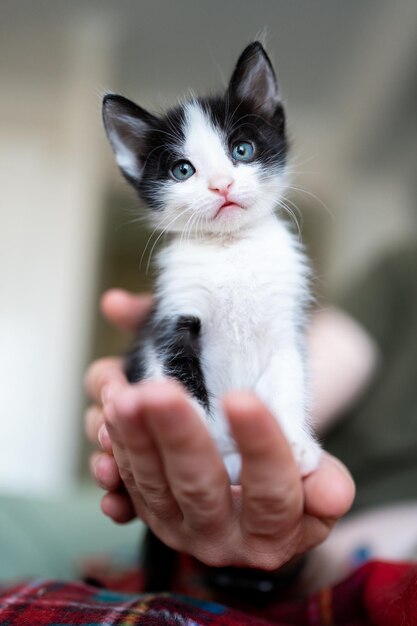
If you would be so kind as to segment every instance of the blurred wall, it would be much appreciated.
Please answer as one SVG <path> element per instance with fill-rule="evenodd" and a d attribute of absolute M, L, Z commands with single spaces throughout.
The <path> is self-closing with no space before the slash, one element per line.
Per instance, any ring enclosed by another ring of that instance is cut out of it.
<path fill-rule="evenodd" d="M 7 490 L 40 491 L 58 490 L 73 483 L 77 471 L 82 394 L 80 385 L 81 373 L 90 350 L 90 325 L 97 295 L 94 288 L 102 223 L 102 200 L 106 185 L 102 159 L 96 85 L 106 79 L 111 64 L 108 53 L 111 38 L 102 22 L 83 19 L 74 20 L 70 27 L 59 24 L 34 31 L 29 23 L 17 31 L 7 28 L 3 20 L 0 48 L 2 71 L 0 166 L 1 178 L 0 280 L 1 285 L 0 336 L 1 423 L 2 433 L 0 444 L 0 488 Z"/>
<path fill-rule="evenodd" d="M 101 325 L 96 314 L 99 291 L 115 283 L 138 288 L 148 283 L 139 259 L 148 235 L 134 222 L 136 201 L 119 176 L 101 127 L 100 96 L 106 91 L 118 91 L 157 111 L 191 89 L 203 93 L 224 86 L 241 49 L 266 28 L 267 47 L 274 62 L 287 107 L 293 146 L 293 186 L 289 198 L 301 209 L 303 238 L 307 243 L 318 277 L 314 283 L 323 307 L 329 294 L 341 289 L 376 256 L 416 235 L 417 215 L 416 196 L 417 4 L 411 0 L 370 0 L 365 3 L 330 0 L 274 1 L 166 0 L 114 1 L 4 0 L 0 5 L 0 175 L 1 179 L 0 270 L 1 296 L 0 323 L 0 380 L 1 390 L 0 489 L 46 492 L 76 484 L 81 445 L 82 374 L 91 355 L 119 349 L 124 340 Z"/>

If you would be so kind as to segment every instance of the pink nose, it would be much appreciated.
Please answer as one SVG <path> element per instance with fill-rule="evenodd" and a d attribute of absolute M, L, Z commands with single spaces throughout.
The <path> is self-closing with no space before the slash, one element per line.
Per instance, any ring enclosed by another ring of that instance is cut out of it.
<path fill-rule="evenodd" d="M 209 189 L 218 193 L 226 197 L 234 181 L 233 177 L 225 176 L 217 176 L 210 179 L 209 184 Z"/>

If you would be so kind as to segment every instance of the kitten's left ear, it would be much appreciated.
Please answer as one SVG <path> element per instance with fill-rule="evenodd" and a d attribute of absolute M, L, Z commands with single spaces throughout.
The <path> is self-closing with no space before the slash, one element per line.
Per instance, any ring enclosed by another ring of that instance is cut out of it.
<path fill-rule="evenodd" d="M 239 58 L 231 79 L 228 90 L 230 95 L 236 96 L 239 100 L 249 100 L 261 114 L 268 118 L 273 118 L 278 107 L 282 110 L 282 106 L 275 74 L 271 63 L 261 43 L 254 42 L 247 46 Z"/>

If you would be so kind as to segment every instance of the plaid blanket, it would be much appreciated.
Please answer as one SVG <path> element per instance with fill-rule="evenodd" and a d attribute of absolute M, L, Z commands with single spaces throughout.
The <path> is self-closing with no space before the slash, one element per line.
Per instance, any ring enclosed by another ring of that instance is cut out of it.
<path fill-rule="evenodd" d="M 7 626 L 99 626 L 130 626 L 141 625 L 194 626 L 207 625 L 230 626 L 329 626 L 413 626 L 417 624 L 417 564 L 370 562 L 361 567 L 345 581 L 331 589 L 324 589 L 308 599 L 279 602 L 272 601 L 267 605 L 243 612 L 217 603 L 178 594 L 161 594 L 155 595 L 129 594 L 97 588 L 88 584 L 48 581 L 37 581 L 0 589 L 0 626 Z"/>

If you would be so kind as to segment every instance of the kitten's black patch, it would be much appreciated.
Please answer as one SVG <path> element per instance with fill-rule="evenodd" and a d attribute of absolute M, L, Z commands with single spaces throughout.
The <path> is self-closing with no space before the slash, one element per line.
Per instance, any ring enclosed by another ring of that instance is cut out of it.
<path fill-rule="evenodd" d="M 209 412 L 209 399 L 201 363 L 201 351 L 200 340 L 201 324 L 199 318 L 192 316 L 182 316 L 173 319 L 167 318 L 158 320 L 152 311 L 147 321 L 142 327 L 133 350 L 128 354 L 125 365 L 125 372 L 129 382 L 136 382 L 145 378 L 146 374 L 146 364 L 145 345 L 151 345 L 163 367 L 164 375 L 179 380 L 196 400 Z"/>
<path fill-rule="evenodd" d="M 131 383 L 135 383 L 144 379 L 146 375 L 146 364 L 145 347 L 152 329 L 152 320 L 155 312 L 153 308 L 148 315 L 147 319 L 142 324 L 137 334 L 136 339 L 132 347 L 126 354 L 124 362 L 124 369 L 127 380 Z"/>
<path fill-rule="evenodd" d="M 140 197 L 153 209 L 160 210 L 164 209 L 163 200 L 158 192 L 160 185 L 171 179 L 170 170 L 177 161 L 184 157 L 183 145 L 185 140 L 185 113 L 183 107 L 176 107 L 168 111 L 163 117 L 158 119 L 158 124 L 150 127 L 146 137 L 144 166 L 141 180 L 134 185 Z"/>
<path fill-rule="evenodd" d="M 201 323 L 197 317 L 189 316 L 182 316 L 173 322 L 165 319 L 157 323 L 155 329 L 155 345 L 158 353 L 163 355 L 164 371 L 167 376 L 178 379 L 208 412 L 209 408 L 209 400 L 201 364 L 201 354 L 200 339 Z"/>
<path fill-rule="evenodd" d="M 268 119 L 257 112 L 249 100 L 239 100 L 232 96 L 228 98 L 209 98 L 200 100 L 200 105 L 210 118 L 215 126 L 219 128 L 227 141 L 230 150 L 232 145 L 238 141 L 250 141 L 256 146 L 253 161 L 261 163 L 266 169 L 283 168 L 286 162 L 288 147 L 285 131 L 285 115 L 282 105 L 278 104 L 272 119 Z"/>

